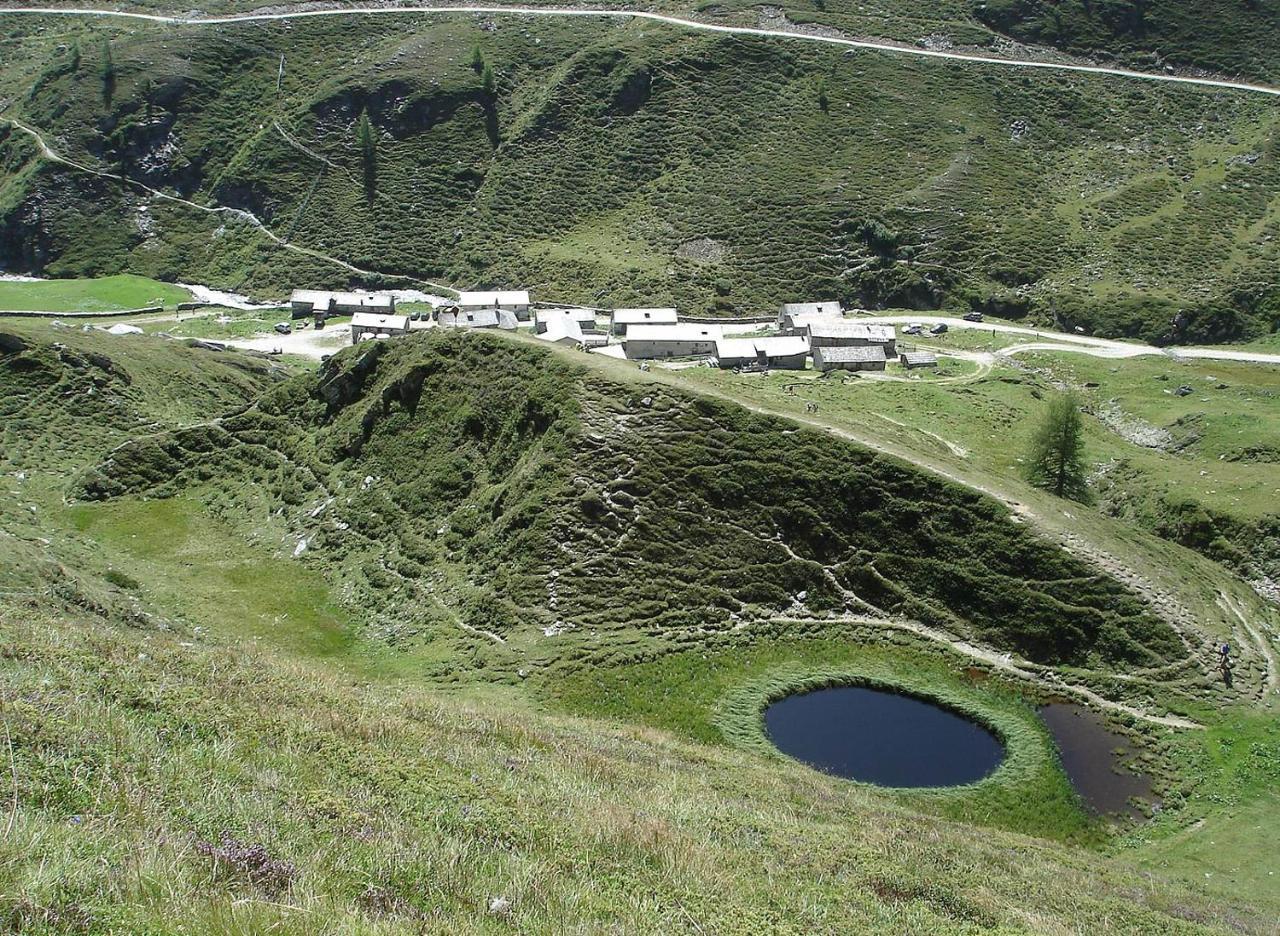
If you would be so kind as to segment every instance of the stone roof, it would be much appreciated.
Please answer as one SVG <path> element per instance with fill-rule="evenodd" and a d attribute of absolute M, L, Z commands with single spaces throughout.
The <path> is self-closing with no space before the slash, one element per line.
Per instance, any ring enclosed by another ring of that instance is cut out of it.
<path fill-rule="evenodd" d="M 830 363 L 854 363 L 885 362 L 886 358 L 883 347 L 879 345 L 867 346 L 842 346 L 818 347 L 813 349 L 815 364 Z"/>

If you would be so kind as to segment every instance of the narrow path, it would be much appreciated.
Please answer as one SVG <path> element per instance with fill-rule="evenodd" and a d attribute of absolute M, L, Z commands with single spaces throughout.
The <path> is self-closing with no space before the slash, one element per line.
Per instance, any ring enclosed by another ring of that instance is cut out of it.
<path fill-rule="evenodd" d="M 742 36 L 776 38 L 976 64 L 1071 72 L 1280 96 L 1280 88 L 1256 83 L 1137 71 L 1120 68 L 1031 59 L 1015 59 L 961 52 L 932 50 L 886 40 L 863 40 L 791 30 L 716 24 L 690 18 L 642 10 L 470 5 L 445 6 L 433 5 L 406 5 L 402 6 L 359 6 L 206 16 L 159 14 L 89 8 L 0 7 L 0 14 L 32 14 L 122 18 L 168 25 L 204 26 L 328 17 L 424 14 L 469 14 L 612 18 L 648 20 L 692 30 Z"/>
<path fill-rule="evenodd" d="M 205 206 L 181 197 L 169 194 L 122 175 L 84 165 L 58 153 L 50 146 L 41 132 L 16 118 L 8 117 L 7 122 L 13 127 L 31 137 L 37 143 L 41 156 L 48 160 L 88 174 L 131 185 L 155 197 L 182 205 L 201 212 L 214 215 L 224 215 L 244 221 L 259 230 L 279 247 L 336 265 L 350 272 L 362 276 L 375 277 L 383 274 L 362 269 L 344 261 L 315 250 L 289 243 L 274 233 L 254 214 L 246 210 L 222 206 Z"/>
<path fill-rule="evenodd" d="M 1280 691 L 1280 666 L 1268 635 L 1253 625 L 1249 620 L 1240 602 L 1224 592 L 1220 592 L 1219 605 L 1233 614 L 1261 654 L 1264 667 L 1264 695 L 1273 695 Z"/>
<path fill-rule="evenodd" d="M 1011 654 L 984 647 L 916 622 L 898 618 L 887 618 L 846 615 L 831 621 L 903 630 L 928 640 L 946 645 L 960 654 L 988 665 L 1004 673 L 1035 684 L 1054 692 L 1074 695 L 1102 709 L 1127 715 L 1151 724 L 1180 729 L 1203 729 L 1202 724 L 1174 714 L 1155 715 L 1130 705 L 1109 699 L 1084 686 L 1066 682 L 1051 669 L 1041 673 L 1028 669 L 1014 661 Z"/>

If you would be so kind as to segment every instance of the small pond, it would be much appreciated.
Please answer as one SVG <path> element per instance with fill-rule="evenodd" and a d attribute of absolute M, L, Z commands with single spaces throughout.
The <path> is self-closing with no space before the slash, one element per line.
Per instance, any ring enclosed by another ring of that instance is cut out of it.
<path fill-rule="evenodd" d="M 1154 803 L 1151 778 L 1144 774 L 1131 772 L 1127 766 L 1135 756 L 1132 743 L 1126 736 L 1109 730 L 1097 714 L 1083 706 L 1067 703 L 1051 703 L 1040 708 L 1039 713 L 1057 744 L 1065 772 L 1076 791 L 1091 811 L 1100 815 L 1121 814 L 1144 819 L 1143 811 L 1129 802 L 1134 797 Z"/>
<path fill-rule="evenodd" d="M 892 692 L 864 687 L 833 687 L 787 697 L 771 704 L 763 714 L 769 739 L 783 752 L 822 771 L 848 779 L 891 787 L 934 787 L 970 784 L 990 774 L 1003 760 L 1004 746 L 988 729 L 961 715 L 924 700 Z"/>

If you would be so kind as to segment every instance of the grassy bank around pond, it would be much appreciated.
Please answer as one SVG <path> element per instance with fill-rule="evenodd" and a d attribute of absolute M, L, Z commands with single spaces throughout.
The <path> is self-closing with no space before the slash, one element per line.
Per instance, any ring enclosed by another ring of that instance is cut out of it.
<path fill-rule="evenodd" d="M 58 313 L 123 311 L 160 306 L 170 307 L 191 300 L 191 295 L 186 289 L 142 276 L 126 274 L 93 278 L 40 280 L 35 282 L 13 281 L 0 281 L 0 310 L 40 311 Z"/>
<path fill-rule="evenodd" d="M 779 752 L 767 738 L 762 711 L 771 702 L 788 695 L 834 685 L 864 685 L 904 692 L 953 709 L 995 731 L 1007 751 L 1000 768 L 979 783 L 947 789 L 881 791 L 914 809 L 961 820 L 1076 843 L 1098 843 L 1109 837 L 1100 823 L 1085 812 L 1060 767 L 1052 741 L 1027 697 L 982 673 L 973 680 L 951 655 L 887 643 L 864 643 L 839 635 L 798 640 L 761 640 L 733 647 L 716 647 L 671 654 L 652 661 L 562 674 L 544 688 L 551 703 L 577 714 L 642 722 L 704 743 L 727 744 L 776 760 L 795 762 Z"/>

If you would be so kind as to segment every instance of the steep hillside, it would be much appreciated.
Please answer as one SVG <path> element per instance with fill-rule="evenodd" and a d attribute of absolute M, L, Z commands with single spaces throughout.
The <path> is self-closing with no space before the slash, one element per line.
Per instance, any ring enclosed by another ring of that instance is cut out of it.
<path fill-rule="evenodd" d="M 674 393 L 643 396 L 567 365 L 546 352 L 489 336 L 442 334 L 352 349 L 327 363 L 318 377 L 297 378 L 242 414 L 120 447 L 79 481 L 79 497 L 96 500 L 128 493 L 171 495 L 200 483 L 220 512 L 266 519 L 282 511 L 303 552 L 341 575 L 379 632 L 414 641 L 452 632 L 455 612 L 464 626 L 541 654 L 555 652 L 533 638 L 542 631 L 575 633 L 574 651 L 605 658 L 638 646 L 672 647 L 771 618 L 821 621 L 840 615 L 899 615 L 1014 650 L 1043 663 L 1155 665 L 1181 658 L 1182 647 L 1174 633 L 1121 585 L 1040 540 L 993 502 L 864 450 L 744 410 Z"/>
<path fill-rule="evenodd" d="M 801 295 L 829 295 L 867 306 L 976 308 L 1164 341 L 1229 340 L 1269 333 L 1276 320 L 1276 114 L 1269 101 L 1245 95 L 833 50 L 797 42 L 710 36 L 652 24 L 451 15 L 435 18 L 358 17 L 208 28 L 111 27 L 64 20 L 9 20 L 12 65 L 1 79 L 9 109 L 67 158 L 138 182 L 131 186 L 43 160 L 30 135 L 11 126 L 0 139 L 0 266 L 58 275 L 127 271 L 277 294 L 298 283 L 385 282 L 404 276 L 460 285 L 522 282 L 544 297 L 614 304 L 674 302 L 689 310 L 748 314 Z M 155 198 L 138 185 L 254 214 L 278 236 L 366 271 L 281 249 L 242 219 Z M 367 158 L 356 131 L 362 112 L 371 119 L 373 144 Z"/>
<path fill-rule="evenodd" d="M 1136 70 L 1160 71 L 1172 67 L 1267 82 L 1276 80 L 1280 53 L 1270 39 L 1277 26 L 1278 7 L 1272 0 L 1216 0 L 1194 3 L 1184 0 L 1070 0 L 1061 3 L 1042 0 L 883 0 L 874 6 L 849 0 L 783 0 L 767 6 L 745 0 L 710 3 L 662 0 L 641 5 L 620 0 L 598 0 L 579 4 L 531 0 L 518 6 L 650 10 L 704 22 L 805 30 L 817 26 L 850 37 L 898 40 L 906 44 L 938 49 L 987 50 L 1018 57 L 1007 39 L 1028 43 L 1044 58 L 1054 49 Z M 258 12 L 265 9 L 258 0 L 209 0 L 199 11 L 208 15 Z M 113 9 L 171 15 L 178 11 L 168 0 L 128 0 Z M 44 7 L 84 7 L 73 0 L 49 0 Z M 305 8 L 305 4 L 272 6 L 271 12 Z M 368 6 L 351 0 L 327 8 Z"/>
<path fill-rule="evenodd" d="M 1274 82 L 1280 74 L 1280 60 L 1275 37 L 1280 28 L 1280 4 L 1267 0 L 1110 0 L 1095 3 L 1090 0 L 981 0 L 973 5 L 973 16 L 992 29 L 1023 41 L 1049 45 L 1074 53 L 1110 57 L 1127 66 L 1141 68 L 1166 66 L 1201 69 L 1209 72 Z"/>

